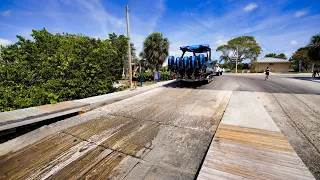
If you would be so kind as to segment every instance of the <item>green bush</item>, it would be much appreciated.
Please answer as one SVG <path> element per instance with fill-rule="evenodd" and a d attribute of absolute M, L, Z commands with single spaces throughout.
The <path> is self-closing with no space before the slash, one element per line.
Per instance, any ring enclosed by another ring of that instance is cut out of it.
<path fill-rule="evenodd" d="M 169 72 L 161 72 L 161 77 L 160 75 L 161 81 L 172 80 L 173 78 L 173 74 L 172 72 L 171 76 Z"/>
<path fill-rule="evenodd" d="M 142 78 L 143 82 L 152 81 L 154 81 L 153 72 L 143 72 L 142 74 Z M 161 81 L 172 80 L 173 78 L 173 72 L 171 76 L 169 72 L 160 72 L 160 77 Z M 138 78 L 140 76 L 138 72 L 137 74 Z M 140 81 L 139 78 L 138 81 Z"/>
<path fill-rule="evenodd" d="M 31 35 L 34 40 L 27 40 L 21 36 L 17 36 L 18 40 L 15 44 L 4 47 L 0 47 L 1 51 L 0 58 L 0 111 L 5 111 L 35 106 L 52 103 L 89 97 L 109 93 L 115 91 L 111 84 L 115 81 L 121 79 L 122 70 L 126 49 L 126 38 L 123 36 L 118 36 L 111 34 L 109 40 L 101 40 L 81 35 L 67 34 L 51 34 L 45 29 L 39 31 L 33 30 Z"/>

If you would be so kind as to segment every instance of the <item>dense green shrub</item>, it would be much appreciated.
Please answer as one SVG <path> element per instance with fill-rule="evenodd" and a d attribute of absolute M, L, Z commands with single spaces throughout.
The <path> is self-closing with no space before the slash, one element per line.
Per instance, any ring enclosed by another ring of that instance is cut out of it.
<path fill-rule="evenodd" d="M 31 35 L 34 40 L 27 40 L 21 36 L 17 36 L 18 40 L 15 44 L 5 47 L 1 47 L 0 62 L 0 111 L 5 111 L 40 105 L 51 103 L 84 98 L 103 94 L 113 92 L 112 83 L 121 78 L 125 50 L 126 38 L 123 36 L 115 36 L 115 34 L 110 35 L 110 40 L 101 40 L 81 35 L 67 34 L 51 34 L 45 29 L 39 31 L 33 30 Z"/>
<path fill-rule="evenodd" d="M 143 82 L 150 81 L 154 81 L 153 72 L 143 72 L 142 75 L 142 80 Z M 169 72 L 161 72 L 160 77 L 161 81 L 172 80 L 173 78 L 173 72 L 171 76 Z M 137 74 L 138 78 L 140 76 L 138 72 Z M 137 80 L 140 81 L 140 79 Z"/>
<path fill-rule="evenodd" d="M 162 81 L 168 80 L 172 80 L 173 78 L 173 73 L 171 73 L 171 76 L 169 72 L 161 72 L 161 76 L 160 77 Z"/>

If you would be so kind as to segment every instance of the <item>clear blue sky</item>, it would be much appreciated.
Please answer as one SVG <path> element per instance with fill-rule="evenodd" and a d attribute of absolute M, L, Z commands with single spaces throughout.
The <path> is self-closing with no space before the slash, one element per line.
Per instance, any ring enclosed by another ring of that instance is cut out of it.
<path fill-rule="evenodd" d="M 191 0 L 137 0 L 130 8 L 131 39 L 139 52 L 142 48 L 142 42 L 148 34 L 155 31 L 163 33 L 171 42 L 170 55 L 180 55 L 179 47 L 184 45 L 197 44 L 208 44 L 214 49 L 232 38 L 243 35 L 253 35 L 264 50 L 261 57 L 267 53 L 285 53 L 288 57 L 298 48 L 306 45 L 309 41 L 311 36 L 320 33 L 320 0 L 205 0 L 201 1 Z M 0 0 L 0 44 L 7 45 L 16 41 L 16 35 L 21 35 L 30 38 L 31 30 L 45 28 L 54 33 L 62 32 L 79 33 L 92 37 L 107 38 L 109 33 L 126 34 L 125 5 L 133 1 L 125 0 Z M 220 53 L 213 51 L 213 59 L 219 58 Z"/>

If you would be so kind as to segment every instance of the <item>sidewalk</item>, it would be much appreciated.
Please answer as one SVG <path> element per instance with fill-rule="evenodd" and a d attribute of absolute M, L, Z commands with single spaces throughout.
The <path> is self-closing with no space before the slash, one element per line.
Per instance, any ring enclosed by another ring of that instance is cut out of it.
<path fill-rule="evenodd" d="M 0 131 L 1 131 L 21 126 L 53 118 L 69 114 L 83 112 L 91 110 L 103 105 L 109 104 L 118 101 L 137 95 L 156 88 L 173 82 L 176 80 L 171 80 L 169 81 L 159 82 L 155 84 L 147 86 L 137 88 L 136 90 L 132 90 L 128 89 L 123 91 L 97 96 L 77 100 L 62 102 L 55 104 L 50 104 L 41 106 L 33 107 L 11 111 L 3 112 L 0 113 Z"/>
<path fill-rule="evenodd" d="M 238 92 L 234 91 L 222 120 L 215 135 L 200 171 L 198 179 L 315 179 L 292 147 L 264 108 L 260 103 L 256 96 L 253 92 Z"/>

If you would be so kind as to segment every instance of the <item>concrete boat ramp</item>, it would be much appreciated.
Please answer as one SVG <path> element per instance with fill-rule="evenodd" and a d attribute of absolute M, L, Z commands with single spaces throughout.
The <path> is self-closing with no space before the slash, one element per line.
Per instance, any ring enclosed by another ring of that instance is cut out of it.
<path fill-rule="evenodd" d="M 256 95 L 252 92 L 233 92 L 232 96 L 223 118 L 218 128 L 204 161 L 197 179 L 201 180 L 214 179 L 286 179 L 290 180 L 295 179 L 315 179 L 294 150 L 286 138 L 281 132 L 264 108 L 259 102 Z"/>
<path fill-rule="evenodd" d="M 259 100 L 257 94 L 253 92 L 249 92 L 171 88 L 159 87 L 139 95 L 113 103 L 34 131 L 0 145 L 0 179 L 144 179 L 272 179 L 315 179 L 296 153 Z"/>

